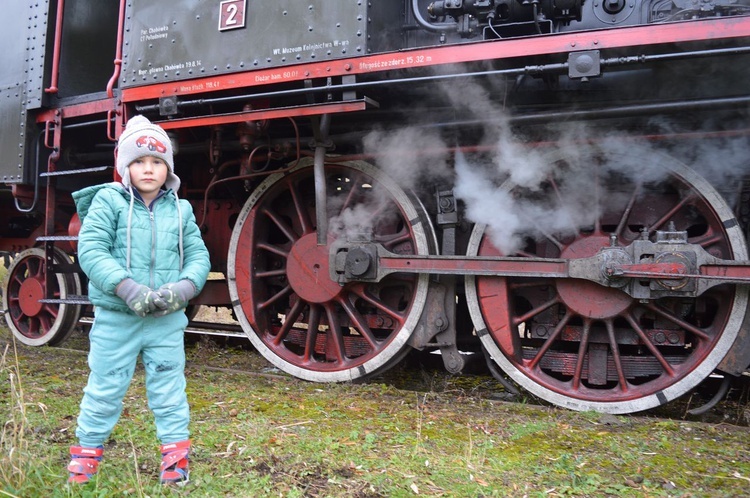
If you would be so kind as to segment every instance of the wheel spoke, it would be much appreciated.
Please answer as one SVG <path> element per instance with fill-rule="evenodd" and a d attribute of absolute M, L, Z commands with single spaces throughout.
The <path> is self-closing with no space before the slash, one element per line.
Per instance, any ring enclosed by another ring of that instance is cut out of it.
<path fill-rule="evenodd" d="M 296 185 L 288 178 L 287 183 L 300 224 L 303 234 L 307 234 L 314 231 L 314 225 L 311 219 L 310 214 L 306 207 L 304 206 Z"/>
<path fill-rule="evenodd" d="M 645 304 L 646 308 L 656 313 L 682 328 L 694 334 L 698 338 L 703 341 L 709 341 L 712 339 L 704 331 L 681 319 L 664 309 L 654 304 Z"/>
<path fill-rule="evenodd" d="M 599 206 L 601 206 L 601 185 L 599 175 L 600 175 L 600 171 L 599 167 L 596 167 L 594 173 L 594 179 L 593 183 L 595 199 L 593 203 L 594 209 L 599 210 Z M 602 232 L 601 217 L 597 215 L 595 219 L 594 233 L 599 234 Z"/>
<path fill-rule="evenodd" d="M 288 257 L 288 251 L 285 250 L 277 246 L 263 242 L 259 242 L 255 246 L 261 249 L 277 255 L 286 258 Z"/>
<path fill-rule="evenodd" d="M 616 341 L 614 326 L 613 320 L 607 320 L 605 321 L 609 343 L 618 377 L 618 381 L 620 388 L 623 393 L 628 391 L 628 386 L 623 367 L 618 345 Z"/>
<path fill-rule="evenodd" d="M 282 269 L 271 270 L 265 271 L 258 271 L 254 273 L 257 278 L 266 278 L 282 276 L 286 275 L 286 270 L 282 268 Z"/>
<path fill-rule="evenodd" d="M 549 308 L 554 305 L 559 303 L 559 299 L 556 295 L 555 297 L 520 316 L 513 319 L 513 325 L 517 326 L 522 323 L 541 313 Z"/>
<path fill-rule="evenodd" d="M 301 313 L 306 303 L 301 300 L 297 300 L 290 311 L 286 315 L 284 322 L 273 339 L 273 345 L 279 346 L 287 337 Z"/>
<path fill-rule="evenodd" d="M 572 383 L 573 388 L 577 390 L 580 388 L 581 380 L 581 374 L 583 369 L 584 361 L 588 349 L 589 341 L 589 337 L 591 329 L 591 319 L 585 318 L 583 324 L 583 333 L 580 342 L 577 357 L 575 370 Z"/>
<path fill-rule="evenodd" d="M 52 328 L 54 320 L 50 320 L 51 316 L 47 314 L 42 313 L 36 317 L 38 321 L 40 329 L 39 331 L 41 334 L 49 332 Z"/>
<path fill-rule="evenodd" d="M 530 217 L 523 213 L 520 213 L 519 216 L 527 225 L 532 227 L 546 239 L 553 244 L 561 251 L 564 247 L 563 243 L 547 230 L 541 227 L 539 223 L 534 219 Z"/>
<path fill-rule="evenodd" d="M 378 345 L 376 340 L 373 334 L 362 315 L 357 311 L 347 299 L 341 298 L 340 297 L 339 302 L 349 317 L 354 326 L 357 330 L 367 341 L 373 349 L 377 349 Z"/>
<path fill-rule="evenodd" d="M 547 176 L 547 182 L 553 190 L 558 201 L 558 204 L 562 206 L 566 205 L 565 201 L 557 181 L 551 176 Z"/>
<path fill-rule="evenodd" d="M 311 303 L 309 310 L 308 326 L 302 362 L 306 364 L 313 360 L 318 332 L 320 325 L 320 306 Z"/>
<path fill-rule="evenodd" d="M 406 230 L 402 230 L 398 233 L 390 236 L 382 237 L 382 236 L 374 241 L 381 244 L 384 248 L 388 250 L 392 250 L 392 248 L 404 243 L 411 241 L 411 234 Z"/>
<path fill-rule="evenodd" d="M 627 204 L 620 217 L 620 219 L 614 233 L 618 239 L 621 237 L 624 229 L 631 214 L 635 203 L 638 196 L 641 191 L 642 183 L 638 182 L 633 190 L 631 197 L 629 199 Z"/>
<path fill-rule="evenodd" d="M 59 306 L 52 304 L 45 304 L 41 310 L 40 315 L 45 315 L 52 318 L 53 322 L 57 318 L 59 311 Z M 59 293 L 53 297 L 59 298 Z"/>
<path fill-rule="evenodd" d="M 380 203 L 375 206 L 375 209 L 372 210 L 371 215 L 371 219 L 376 221 L 380 219 L 383 214 L 387 212 L 389 208 L 389 205 L 385 203 Z"/>
<path fill-rule="evenodd" d="M 670 364 L 652 343 L 634 317 L 631 313 L 626 313 L 625 318 L 639 337 L 643 345 L 645 345 L 661 365 L 665 372 L 670 376 L 674 376 L 675 372 Z"/>
<path fill-rule="evenodd" d="M 27 322 L 27 328 L 29 335 L 33 337 L 41 335 L 41 323 L 38 317 L 28 317 Z"/>
<path fill-rule="evenodd" d="M 20 278 L 24 275 L 25 272 L 14 272 L 12 276 L 11 282 L 15 284 L 13 288 L 19 289 L 22 284 L 24 279 Z"/>
<path fill-rule="evenodd" d="M 709 232 L 700 237 L 690 240 L 691 243 L 697 244 L 704 248 L 704 249 L 715 245 L 723 240 L 723 235 L 718 233 L 713 233 Z"/>
<path fill-rule="evenodd" d="M 339 210 L 339 216 L 343 215 L 345 211 L 355 205 L 358 197 L 359 189 L 361 182 L 361 175 L 357 174 L 351 179 L 351 187 L 348 192 Z"/>
<path fill-rule="evenodd" d="M 548 231 L 540 227 L 538 223 L 533 222 L 531 223 L 538 232 L 542 234 L 544 238 L 545 238 L 556 246 L 559 251 L 563 251 L 562 250 L 564 246 L 563 243 L 552 234 Z"/>
<path fill-rule="evenodd" d="M 276 225 L 283 234 L 289 241 L 294 242 L 299 238 L 292 228 L 284 221 L 274 212 L 268 209 L 263 209 L 263 213 Z"/>
<path fill-rule="evenodd" d="M 378 299 L 368 294 L 365 289 L 353 287 L 351 291 L 361 298 L 381 311 L 382 311 L 389 315 L 400 323 L 404 323 L 404 315 L 396 310 L 394 310 Z"/>
<path fill-rule="evenodd" d="M 292 290 L 290 285 L 287 285 L 267 300 L 261 303 L 257 306 L 260 311 L 269 307 L 291 293 Z"/>
<path fill-rule="evenodd" d="M 691 193 L 683 198 L 678 202 L 660 218 L 648 228 L 648 234 L 658 229 L 668 222 L 671 219 L 685 206 L 694 200 L 694 194 Z"/>
<path fill-rule="evenodd" d="M 548 350 L 549 350 L 573 315 L 570 310 L 566 310 L 566 313 L 546 340 L 533 359 L 527 363 L 530 369 L 535 369 Z"/>
<path fill-rule="evenodd" d="M 335 359 L 337 362 L 342 363 L 346 361 L 346 355 L 343 338 L 341 331 L 341 327 L 338 316 L 333 305 L 326 303 L 324 307 L 329 324 L 329 329 L 327 333 L 326 348 L 326 357 L 328 360 Z"/>

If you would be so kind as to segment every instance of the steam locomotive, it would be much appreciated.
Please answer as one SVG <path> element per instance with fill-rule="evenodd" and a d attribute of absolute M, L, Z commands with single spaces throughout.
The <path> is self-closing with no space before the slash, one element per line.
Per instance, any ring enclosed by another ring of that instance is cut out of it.
<path fill-rule="evenodd" d="M 91 184 L 116 180 L 113 164 L 116 140 L 130 117 L 141 114 L 160 124 L 172 138 L 181 197 L 190 200 L 211 255 L 212 278 L 190 305 L 230 308 L 242 332 L 271 364 L 296 377 L 317 382 L 361 381 L 387 371 L 413 350 L 439 352 L 446 370 L 461 373 L 470 355 L 485 355 L 493 374 L 510 388 L 520 387 L 553 404 L 573 409 L 627 414 L 663 405 L 690 391 L 718 371 L 728 380 L 743 374 L 750 363 L 748 228 L 750 224 L 749 142 L 750 0 L 323 0 L 262 2 L 250 0 L 119 0 L 24 0 L 5 3 L 0 34 L 0 250 L 12 258 L 3 287 L 3 311 L 9 328 L 21 343 L 38 346 L 62 342 L 88 308 L 85 277 L 76 262 L 76 238 L 80 225 L 70 193 Z"/>

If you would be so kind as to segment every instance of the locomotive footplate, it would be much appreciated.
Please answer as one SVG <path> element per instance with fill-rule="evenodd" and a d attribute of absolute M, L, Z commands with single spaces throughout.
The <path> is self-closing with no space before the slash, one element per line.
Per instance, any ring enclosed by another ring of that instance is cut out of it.
<path fill-rule="evenodd" d="M 696 297 L 715 286 L 723 284 L 750 284 L 750 262 L 719 259 L 709 254 L 699 245 L 686 243 L 686 233 L 666 231 L 657 233 L 655 243 L 643 237 L 626 246 L 617 246 L 613 236 L 610 245 L 600 249 L 594 256 L 576 259 L 557 259 L 518 257 L 485 257 L 414 255 L 400 255 L 388 251 L 379 244 L 372 243 L 336 241 L 330 249 L 330 275 L 333 280 L 343 284 L 354 281 L 376 282 L 393 273 L 423 273 L 462 276 L 466 275 L 508 277 L 577 279 L 588 280 L 602 286 L 619 289 L 634 299 L 645 300 L 667 297 Z"/>

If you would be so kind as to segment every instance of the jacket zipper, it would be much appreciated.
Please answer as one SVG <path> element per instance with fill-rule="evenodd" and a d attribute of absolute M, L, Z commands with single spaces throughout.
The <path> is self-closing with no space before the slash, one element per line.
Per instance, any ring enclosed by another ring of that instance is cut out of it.
<path fill-rule="evenodd" d="M 151 244 L 151 257 L 149 269 L 150 275 L 150 288 L 154 289 L 155 285 L 155 252 L 156 237 L 155 220 L 154 213 L 149 207 L 149 214 L 150 218 L 152 239 Z"/>
<path fill-rule="evenodd" d="M 153 209 L 155 206 L 156 202 L 164 196 L 164 192 L 160 192 L 154 200 L 148 206 L 146 203 L 139 195 L 137 199 L 148 211 L 149 215 L 151 230 L 151 249 L 149 269 L 149 278 L 150 286 L 153 290 L 155 286 L 155 258 L 156 250 L 155 246 L 156 242 L 156 234 L 155 217 Z"/>

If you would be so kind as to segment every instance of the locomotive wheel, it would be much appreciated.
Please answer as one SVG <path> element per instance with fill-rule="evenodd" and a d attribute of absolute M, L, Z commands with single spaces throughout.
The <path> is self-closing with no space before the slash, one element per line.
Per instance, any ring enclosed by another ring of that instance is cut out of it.
<path fill-rule="evenodd" d="M 664 404 L 691 390 L 712 373 L 734 342 L 747 309 L 748 288 L 726 285 L 715 287 L 698 297 L 666 297 L 645 301 L 634 299 L 619 289 L 573 279 L 471 277 L 467 279 L 467 298 L 477 334 L 496 363 L 519 385 L 551 403 L 580 411 L 591 410 L 615 414 L 636 412 Z M 687 231 L 688 243 L 700 245 L 715 257 L 747 260 L 747 250 L 742 232 L 731 210 L 718 193 L 700 176 L 675 159 L 652 152 L 640 155 L 633 151 L 608 158 L 636 171 L 654 163 L 665 169 L 660 179 L 625 180 L 621 174 L 604 171 L 595 155 L 591 161 L 571 160 L 560 156 L 551 158 L 556 172 L 576 172 L 574 181 L 590 180 L 591 210 L 596 210 L 592 224 L 572 234 L 546 234 L 528 243 L 515 255 L 542 258 L 580 258 L 592 256 L 601 248 L 610 245 L 613 233 L 618 246 L 626 246 L 647 233 L 653 242 L 656 230 L 666 230 L 672 221 L 677 231 Z M 473 230 L 468 251 L 470 255 L 491 256 L 501 255 L 482 225 Z M 566 192 L 563 178 L 548 178 L 546 184 L 533 195 L 545 195 L 556 203 L 564 203 Z M 532 195 L 514 185 L 503 185 L 513 195 Z M 597 210 L 605 197 L 612 205 Z"/>
<path fill-rule="evenodd" d="M 8 326 L 17 339 L 30 346 L 54 345 L 63 341 L 75 327 L 80 316 L 80 305 L 40 303 L 39 300 L 48 297 L 65 300 L 69 295 L 81 295 L 81 283 L 77 274 L 57 274 L 52 281 L 53 287 L 48 295 L 45 280 L 46 265 L 44 249 L 32 248 L 17 254 L 9 268 L 4 287 L 3 298 L 3 306 L 7 311 L 5 316 Z M 62 251 L 55 248 L 54 259 L 56 263 L 68 262 L 69 257 Z"/>
<path fill-rule="evenodd" d="M 233 231 L 228 260 L 228 284 L 237 318 L 256 349 L 275 366 L 296 377 L 317 382 L 362 380 L 395 365 L 409 350 L 407 342 L 421 314 L 427 297 L 428 276 L 393 275 L 376 284 L 353 283 L 342 286 L 329 277 L 329 246 L 334 239 L 329 235 L 329 245 L 318 246 L 315 222 L 315 187 L 311 161 L 302 161 L 290 173 L 271 175 L 253 192 L 243 207 Z M 430 227 L 425 227 L 422 205 L 413 201 L 395 182 L 364 161 L 325 165 L 328 199 L 328 216 L 333 226 L 345 213 L 366 213 L 367 234 L 390 251 L 403 254 L 428 254 Z"/>

